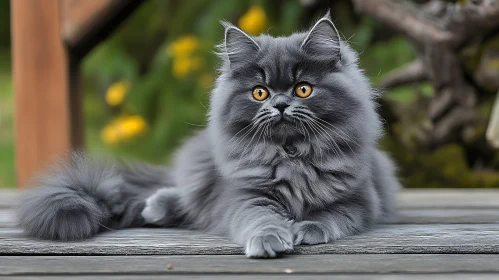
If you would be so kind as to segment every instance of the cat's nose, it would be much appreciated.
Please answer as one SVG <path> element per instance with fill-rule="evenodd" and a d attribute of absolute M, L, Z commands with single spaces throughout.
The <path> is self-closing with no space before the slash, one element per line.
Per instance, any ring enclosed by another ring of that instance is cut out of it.
<path fill-rule="evenodd" d="M 289 108 L 289 104 L 283 103 L 282 102 L 275 104 L 274 107 L 275 108 L 279 110 L 282 115 L 284 111 L 288 106 Z"/>

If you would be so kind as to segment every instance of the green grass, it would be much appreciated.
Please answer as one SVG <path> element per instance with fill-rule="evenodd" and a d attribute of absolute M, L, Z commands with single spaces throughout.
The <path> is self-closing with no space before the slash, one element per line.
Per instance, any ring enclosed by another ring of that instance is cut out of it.
<path fill-rule="evenodd" d="M 0 187 L 14 187 L 16 184 L 15 176 L 14 153 L 13 124 L 13 114 L 14 106 L 10 57 L 10 49 L 0 49 Z"/>

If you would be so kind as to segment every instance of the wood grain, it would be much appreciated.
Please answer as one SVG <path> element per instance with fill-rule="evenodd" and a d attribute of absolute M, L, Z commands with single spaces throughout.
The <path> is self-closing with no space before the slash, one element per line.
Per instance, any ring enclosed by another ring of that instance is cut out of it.
<path fill-rule="evenodd" d="M 191 230 L 148 228 L 118 230 L 101 234 L 92 239 L 76 242 L 59 242 L 43 241 L 25 237 L 20 229 L 5 228 L 0 230 L 0 255 L 148 255 L 223 255 L 243 254 L 242 248 L 226 238 Z M 457 224 L 455 225 L 385 225 L 366 233 L 345 238 L 332 243 L 313 246 L 299 246 L 295 248 L 295 253 L 300 254 L 367 254 L 396 253 L 419 254 L 459 253 L 468 254 L 472 253 L 489 254 L 499 253 L 499 224 Z"/>
<path fill-rule="evenodd" d="M 22 188 L 32 176 L 55 157 L 66 155 L 71 146 L 70 127 L 69 98 L 68 91 L 69 87 L 68 76 L 69 59 L 60 37 L 59 14 L 59 6 L 57 1 L 11 0 L 13 68 L 15 100 L 15 122 L 16 160 L 17 182 Z"/>
<path fill-rule="evenodd" d="M 403 208 L 398 211 L 398 217 L 391 223 L 400 224 L 470 224 L 493 223 L 499 223 L 499 208 L 471 209 L 431 209 L 415 208 L 405 209 Z"/>
<path fill-rule="evenodd" d="M 304 280 L 314 279 L 327 280 L 333 279 L 338 280 L 392 280 L 407 279 L 411 280 L 416 279 L 454 280 L 496 280 L 499 276 L 497 273 L 467 273 L 459 274 L 455 273 L 447 274 L 439 274 L 426 273 L 422 274 L 391 274 L 387 275 L 381 274 L 326 274 L 296 274 L 245 274 L 241 275 L 227 274 L 209 274 L 205 275 L 193 274 L 152 275 L 98 275 L 98 279 L 110 280 L 133 279 L 149 280 L 166 279 L 184 279 L 189 280 L 193 279 L 210 280 L 230 280 L 234 279 L 245 280 L 265 279 L 272 280 L 285 280 L 289 279 Z M 85 280 L 94 280 L 97 276 L 86 276 L 69 274 L 64 276 L 54 276 L 50 275 L 40 276 L 40 275 L 28 277 L 12 277 L 12 279 L 21 280 L 31 280 L 35 279 L 54 280 L 70 279 Z"/>
<path fill-rule="evenodd" d="M 499 208 L 499 189 L 403 189 L 398 196 L 400 206 L 403 208 L 432 208 L 441 209 L 446 208 L 453 209 L 476 208 Z"/>
<path fill-rule="evenodd" d="M 0 276 L 18 276 L 28 273 L 62 275 L 70 273 L 75 274 L 109 275 L 113 273 L 143 275 L 152 274 L 171 274 L 194 273 L 198 274 L 215 273 L 330 273 L 340 274 L 361 273 L 453 273 L 458 272 L 463 273 L 486 272 L 499 272 L 499 255 L 483 255 L 427 254 L 423 255 L 393 254 L 361 255 L 339 254 L 326 257 L 322 255 L 295 255 L 277 259 L 267 260 L 248 259 L 243 256 L 151 256 L 80 256 L 16 256 L 0 257 Z"/>

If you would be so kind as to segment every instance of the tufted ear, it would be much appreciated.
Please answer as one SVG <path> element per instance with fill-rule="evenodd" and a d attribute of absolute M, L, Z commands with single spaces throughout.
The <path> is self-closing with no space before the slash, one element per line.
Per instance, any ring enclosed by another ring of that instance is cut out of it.
<path fill-rule="evenodd" d="M 250 36 L 238 28 L 229 23 L 225 22 L 221 22 L 225 29 L 225 39 L 224 43 L 225 47 L 225 51 L 228 56 L 231 66 L 246 61 L 253 59 L 255 55 L 260 49 L 260 48 L 256 41 Z"/>
<path fill-rule="evenodd" d="M 330 18 L 329 11 L 323 18 L 319 19 L 311 29 L 301 45 L 302 50 L 311 55 L 324 58 L 333 58 L 336 60 L 341 60 L 340 45 L 340 37 L 338 32 L 336 28 Z"/>

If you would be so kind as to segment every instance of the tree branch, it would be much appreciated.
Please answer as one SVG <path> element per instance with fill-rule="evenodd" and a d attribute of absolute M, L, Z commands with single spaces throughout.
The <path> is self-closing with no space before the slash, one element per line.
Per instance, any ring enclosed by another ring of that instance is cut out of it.
<path fill-rule="evenodd" d="M 462 128 L 467 125 L 471 124 L 477 120 L 477 112 L 473 108 L 457 107 L 453 109 L 434 125 L 431 132 L 426 140 L 427 144 L 431 147 L 435 147 L 441 145 L 451 142 L 455 140 L 460 136 L 456 134 L 461 130 L 458 128 Z"/>
<path fill-rule="evenodd" d="M 499 1 L 495 0 L 470 0 L 463 4 L 457 3 L 456 4 L 445 2 L 441 0 L 434 0 L 422 6 L 418 6 L 409 1 L 393 0 L 352 0 L 357 12 L 368 15 L 389 26 L 398 31 L 412 40 L 420 44 L 428 43 L 437 44 L 451 48 L 459 48 L 477 34 L 483 34 L 496 27 L 499 23 Z"/>
<path fill-rule="evenodd" d="M 382 81 L 381 86 L 384 89 L 390 89 L 402 85 L 418 82 L 424 81 L 428 79 L 428 76 L 425 69 L 422 61 L 418 59 L 393 71 L 387 74 L 384 80 Z"/>
<path fill-rule="evenodd" d="M 368 15 L 398 31 L 412 40 L 420 43 L 429 41 L 436 42 L 445 42 L 451 40 L 452 33 L 446 31 L 444 27 L 435 19 L 411 2 L 398 0 L 352 0 L 357 12 Z"/>
<path fill-rule="evenodd" d="M 447 88 L 442 90 L 441 91 L 438 95 L 437 94 L 429 105 L 428 112 L 429 119 L 433 121 L 433 122 L 440 118 L 451 106 L 455 105 L 455 100 L 454 93 L 451 89 Z"/>
<path fill-rule="evenodd" d="M 467 43 L 472 38 L 478 35 L 487 33 L 492 29 L 497 27 L 499 23 L 499 1 L 495 0 L 469 0 L 462 3 L 451 3 L 440 0 L 433 0 L 423 6 L 424 11 L 439 19 L 445 29 L 453 34 L 453 39 L 446 43 L 451 47 L 458 48 Z"/>

